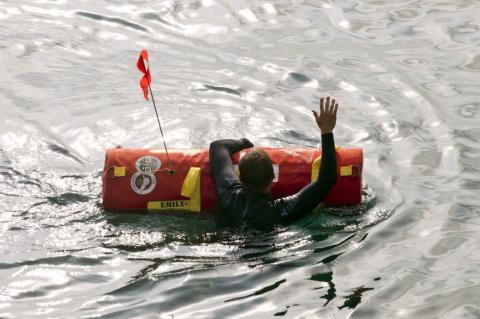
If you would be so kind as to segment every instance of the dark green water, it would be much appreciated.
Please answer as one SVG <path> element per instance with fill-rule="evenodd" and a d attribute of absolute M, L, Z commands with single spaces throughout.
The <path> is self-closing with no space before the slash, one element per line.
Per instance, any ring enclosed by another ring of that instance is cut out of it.
<path fill-rule="evenodd" d="M 479 298 L 480 234 L 480 106 L 478 88 L 480 65 L 480 4 L 476 1 L 209 1 L 37 1 L 0 1 L 0 318 L 480 318 Z M 342 103 L 336 130 L 336 144 L 364 148 L 364 202 L 357 208 L 319 210 L 296 224 L 267 233 L 218 231 L 210 219 L 143 214 L 114 214 L 101 210 L 101 172 L 107 147 L 162 147 L 154 112 L 137 85 L 141 74 L 134 67 L 139 51 L 145 47 L 150 53 L 154 91 L 170 148 L 205 148 L 213 139 L 247 137 L 257 145 L 316 147 L 321 138 L 309 110 L 317 105 L 320 96 L 333 95 Z"/>

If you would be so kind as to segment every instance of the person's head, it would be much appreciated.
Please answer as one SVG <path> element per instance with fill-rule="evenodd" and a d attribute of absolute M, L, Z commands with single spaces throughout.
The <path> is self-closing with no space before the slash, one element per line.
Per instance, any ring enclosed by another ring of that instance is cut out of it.
<path fill-rule="evenodd" d="M 240 179 L 246 186 L 262 192 L 270 192 L 271 185 L 274 177 L 274 173 L 271 159 L 265 151 L 260 149 L 254 149 L 242 157 L 239 164 Z"/>

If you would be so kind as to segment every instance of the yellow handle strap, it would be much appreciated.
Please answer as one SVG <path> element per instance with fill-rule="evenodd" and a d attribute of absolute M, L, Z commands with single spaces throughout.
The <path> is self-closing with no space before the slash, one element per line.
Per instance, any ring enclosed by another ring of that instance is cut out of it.
<path fill-rule="evenodd" d="M 350 166 L 342 166 L 340 169 L 340 176 L 352 176 L 352 165 L 348 165 Z"/>
<path fill-rule="evenodd" d="M 181 195 L 190 198 L 190 210 L 196 212 L 201 212 L 201 192 L 200 187 L 201 173 L 201 169 L 198 167 L 191 167 L 186 177 L 182 186 Z"/>
<path fill-rule="evenodd" d="M 114 166 L 113 169 L 114 169 L 113 173 L 114 177 L 124 177 L 126 174 L 126 167 L 120 167 Z"/>
<path fill-rule="evenodd" d="M 312 183 L 313 181 L 317 180 L 320 169 L 321 160 L 321 156 L 318 156 L 312 163 L 311 179 Z"/>

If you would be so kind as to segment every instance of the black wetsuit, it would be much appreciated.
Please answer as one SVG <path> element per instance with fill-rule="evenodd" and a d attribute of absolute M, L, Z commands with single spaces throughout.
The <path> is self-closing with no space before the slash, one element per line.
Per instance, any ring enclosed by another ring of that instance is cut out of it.
<path fill-rule="evenodd" d="M 322 134 L 322 154 L 320 170 L 317 180 L 306 186 L 296 194 L 275 200 L 268 194 L 262 193 L 246 186 L 237 178 L 231 158 L 231 154 L 253 146 L 249 139 L 233 140 L 219 140 L 211 143 L 209 152 L 211 173 L 215 185 L 217 200 L 217 225 L 221 227 L 241 227 L 245 225 L 263 229 L 270 228 L 276 224 L 285 224 L 293 222 L 312 212 L 325 197 L 336 183 L 337 173 L 337 167 L 333 134 Z"/>

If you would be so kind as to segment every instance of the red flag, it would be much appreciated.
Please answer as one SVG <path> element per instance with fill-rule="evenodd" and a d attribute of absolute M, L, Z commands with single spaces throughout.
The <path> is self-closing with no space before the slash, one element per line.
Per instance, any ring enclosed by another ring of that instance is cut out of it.
<path fill-rule="evenodd" d="M 149 68 L 148 57 L 148 51 L 143 49 L 140 53 L 137 63 L 137 69 L 144 74 L 140 81 L 140 87 L 142 88 L 144 95 L 145 99 L 148 100 L 148 94 L 149 86 L 151 82 L 151 77 Z M 145 66 L 145 62 L 143 61 L 147 61 L 147 63 L 148 67 Z"/>

